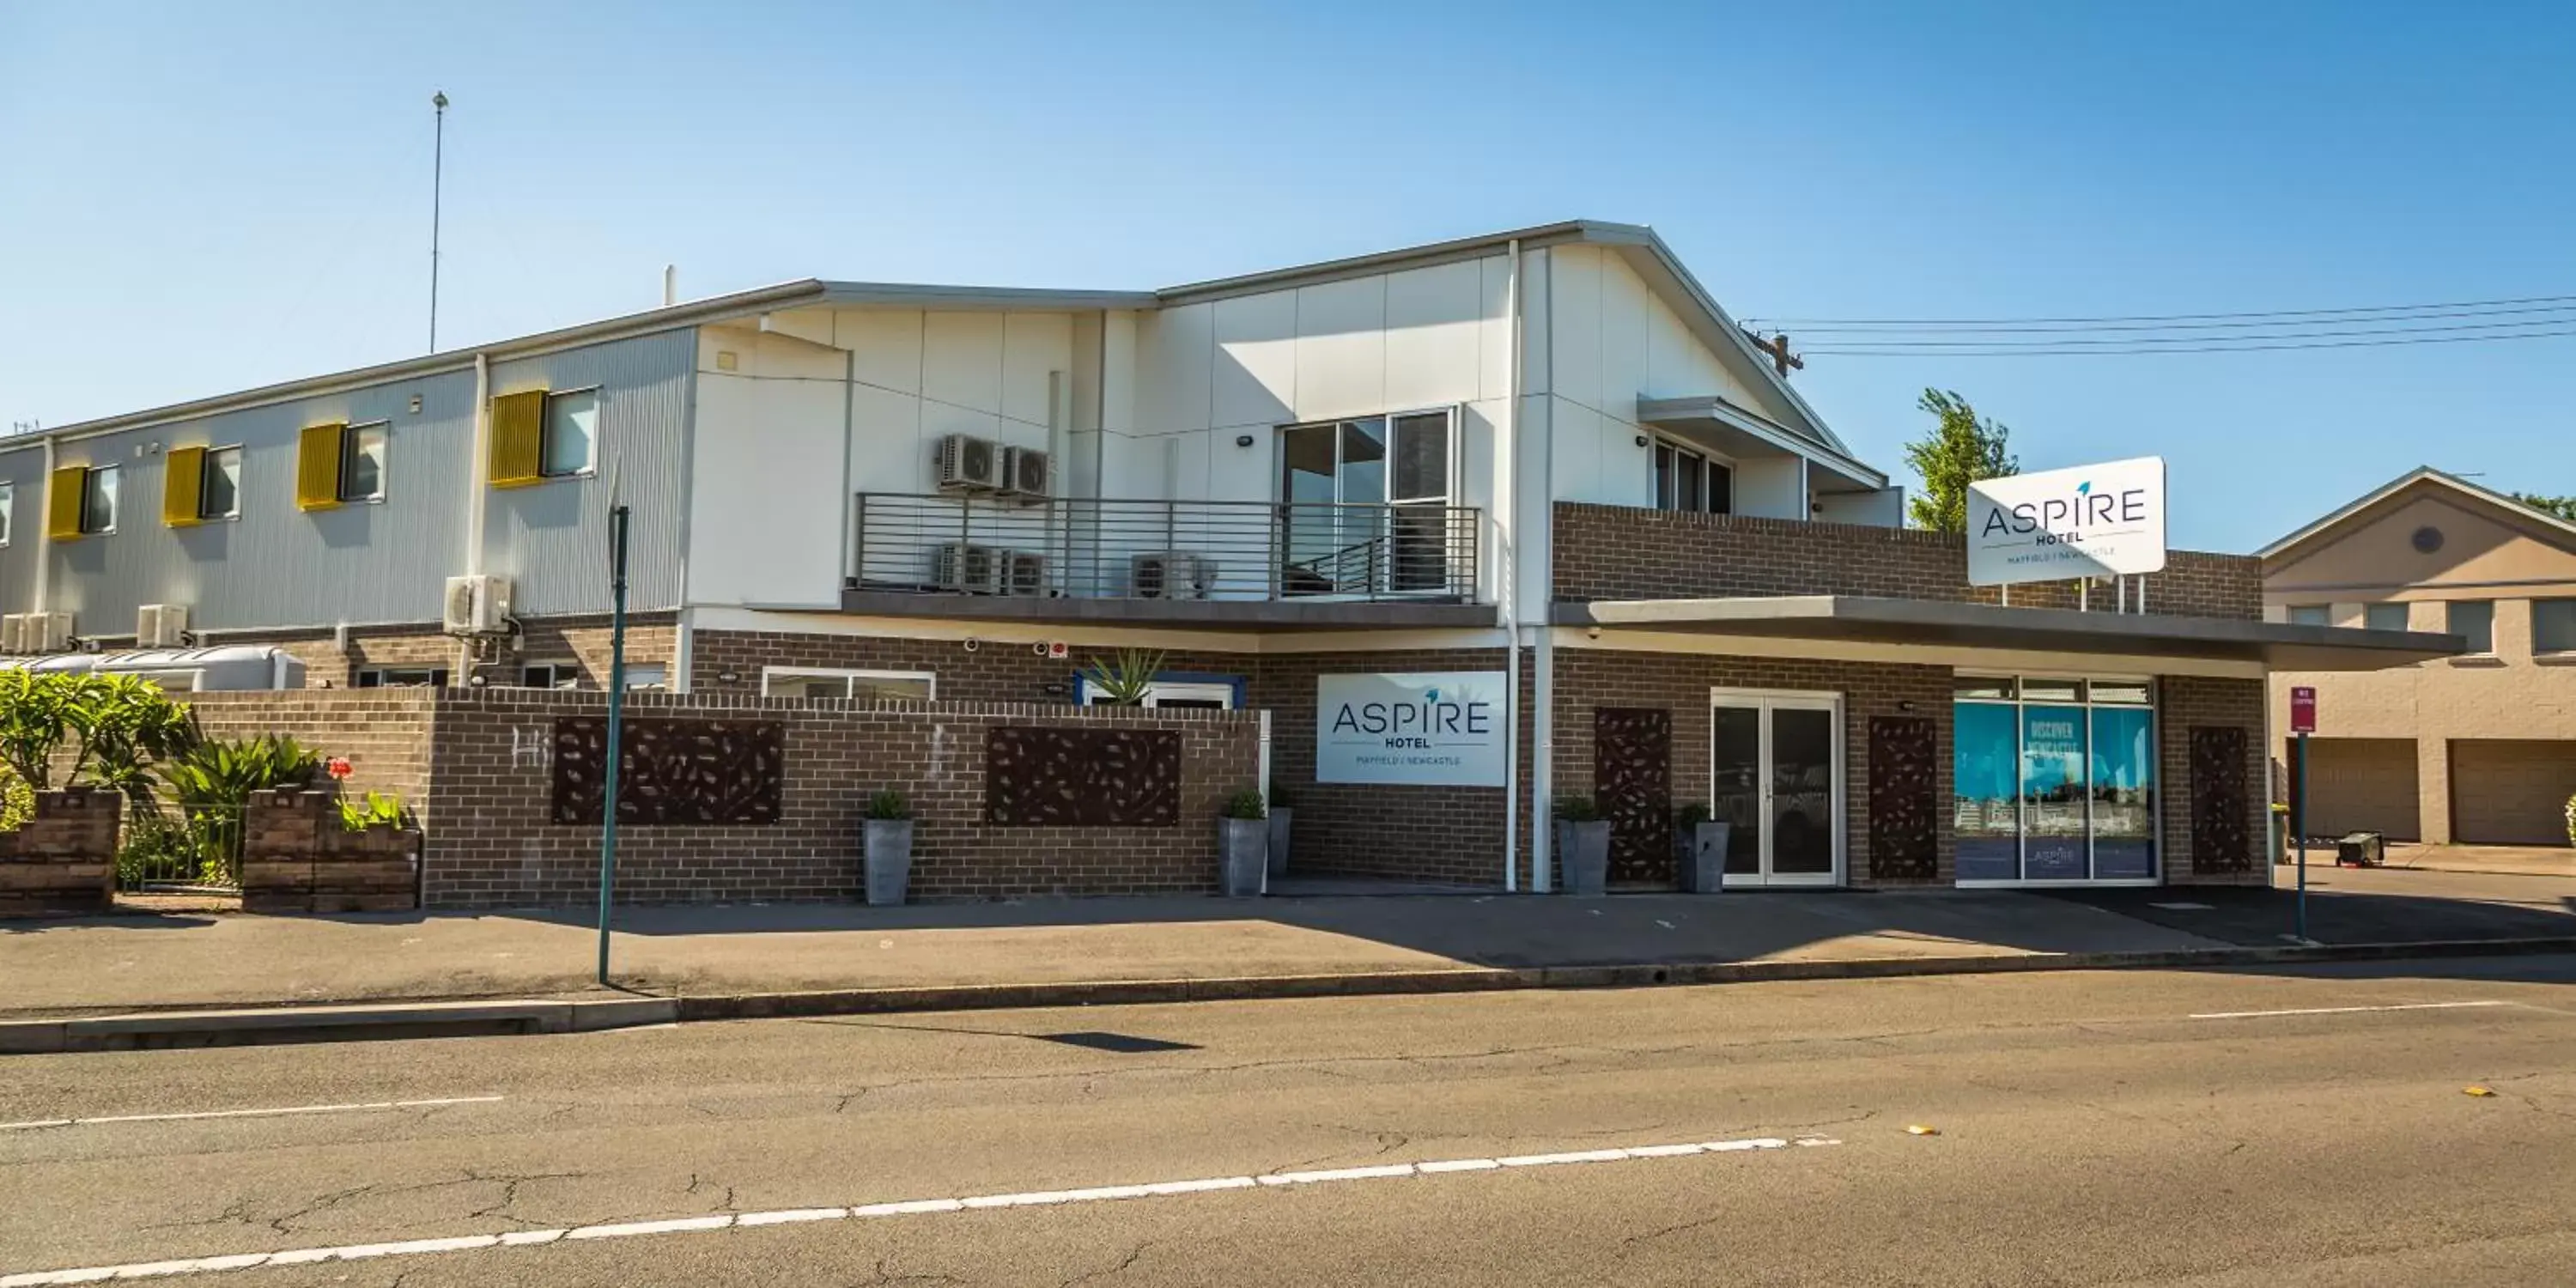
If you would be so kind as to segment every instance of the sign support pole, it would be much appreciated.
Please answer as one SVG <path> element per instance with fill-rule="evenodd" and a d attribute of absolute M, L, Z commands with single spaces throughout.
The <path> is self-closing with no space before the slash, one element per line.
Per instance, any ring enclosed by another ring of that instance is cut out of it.
<path fill-rule="evenodd" d="M 631 517 L 630 507 L 620 502 L 610 510 L 610 544 L 612 587 L 612 632 L 606 738 L 607 749 L 602 782 L 602 834 L 599 881 L 596 982 L 605 987 L 609 983 L 611 911 L 615 867 L 624 697 L 628 535 Z"/>
<path fill-rule="evenodd" d="M 2302 941 L 2308 940 L 2307 891 L 2307 838 L 2304 824 L 2309 782 L 2309 734 L 2303 730 L 2297 734 L 2299 771 L 2292 814 L 2292 828 L 2297 849 L 2296 935 Z"/>

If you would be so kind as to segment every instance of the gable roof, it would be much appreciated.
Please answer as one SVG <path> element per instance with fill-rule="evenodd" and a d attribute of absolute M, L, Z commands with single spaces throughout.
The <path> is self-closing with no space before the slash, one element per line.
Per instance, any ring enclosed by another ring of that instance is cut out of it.
<path fill-rule="evenodd" d="M 2576 549 L 2576 525 L 2492 490 L 2428 466 L 2420 466 L 2260 549 L 2256 556 L 2268 562 L 2284 559 L 2309 543 L 2403 493 L 2432 492 L 2501 513 L 2505 518 L 2540 529 L 2571 549 Z"/>

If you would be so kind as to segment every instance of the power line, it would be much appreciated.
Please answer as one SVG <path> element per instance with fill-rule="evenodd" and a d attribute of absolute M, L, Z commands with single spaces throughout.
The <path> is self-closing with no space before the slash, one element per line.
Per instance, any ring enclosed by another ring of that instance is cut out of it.
<path fill-rule="evenodd" d="M 2567 320 L 2563 315 L 2576 314 L 2576 303 L 2498 308 L 2460 309 L 2403 314 L 2263 320 L 2085 325 L 2038 321 L 1981 325 L 1945 325 L 1880 322 L 1819 323 L 1798 326 L 1799 334 L 1898 335 L 1990 334 L 1995 335 L 2033 334 L 2047 336 L 2125 332 L 2267 331 L 2279 328 L 2343 322 L 2424 322 L 2519 315 L 2561 315 L 2523 318 L 2528 324 Z"/>
<path fill-rule="evenodd" d="M 1907 357 L 1914 358 L 2072 356 L 2129 356 L 2151 354 L 2204 354 L 2400 346 L 2430 344 L 2475 343 L 2576 336 L 2576 328 L 2526 331 L 2514 334 L 2440 335 L 2411 334 L 2403 338 L 2297 341 L 2282 343 L 2215 344 L 2190 347 L 2078 348 L 2024 347 L 1996 347 L 1965 349 L 1935 349 L 1879 347 L 1822 347 L 1805 350 L 1809 356 Z"/>
<path fill-rule="evenodd" d="M 1861 326 L 1970 327 L 2039 325 L 2104 326 L 2132 323 L 2174 323 L 2246 319 L 2320 319 L 2355 315 L 2416 313 L 2429 310 L 2474 309 L 2521 305 L 2576 306 L 2576 295 L 2542 296 L 2416 304 L 2321 309 L 2072 317 L 1908 319 L 1804 318 L 1744 318 L 1743 325 L 1763 328 Z"/>
<path fill-rule="evenodd" d="M 2267 341 L 2378 336 L 2425 336 L 2481 332 L 2520 331 L 2535 327 L 2576 325 L 2576 318 L 2549 318 L 2487 323 L 2474 323 L 2421 327 L 2367 327 L 2298 331 L 2282 331 L 2256 335 L 2214 337 L 2204 336 L 2164 337 L 2140 336 L 2100 339 L 2062 333 L 2043 339 L 2020 341 L 2007 340 L 1853 339 L 1843 343 L 1866 343 L 1884 347 L 1938 350 L 1973 347 L 2007 349 L 2027 347 L 2072 346 L 2088 347 L 2133 345 L 2154 346 L 2200 343 L 2234 344 Z"/>

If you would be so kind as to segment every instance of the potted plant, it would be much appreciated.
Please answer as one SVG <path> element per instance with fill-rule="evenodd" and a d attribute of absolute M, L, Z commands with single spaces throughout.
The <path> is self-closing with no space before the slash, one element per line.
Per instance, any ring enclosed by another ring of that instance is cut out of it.
<path fill-rule="evenodd" d="M 1268 799 L 1267 873 L 1274 878 L 1284 876 L 1287 868 L 1292 838 L 1293 807 L 1290 795 L 1286 790 L 1273 786 Z"/>
<path fill-rule="evenodd" d="M 1121 649 L 1114 657 L 1095 657 L 1091 668 L 1083 677 L 1091 689 L 1100 695 L 1097 705 L 1138 707 L 1144 704 L 1164 663 L 1165 653 L 1160 650 Z"/>
<path fill-rule="evenodd" d="M 1681 889 L 1693 893 L 1717 893 L 1722 889 L 1723 873 L 1731 832 L 1730 822 L 1713 820 L 1708 805 L 1694 802 L 1682 808 L 1677 815 L 1676 835 L 1679 851 L 1679 873 Z"/>
<path fill-rule="evenodd" d="M 1607 866 L 1610 825 L 1590 796 L 1566 795 L 1556 799 L 1555 847 L 1567 894 L 1582 897 L 1600 896 L 1606 891 Z"/>
<path fill-rule="evenodd" d="M 1225 804 L 1220 829 L 1223 892 L 1232 898 L 1260 895 L 1264 887 L 1269 835 L 1264 798 L 1258 790 L 1247 790 L 1234 793 Z"/>
<path fill-rule="evenodd" d="M 906 901 L 911 864 L 914 824 L 908 800 L 899 790 L 885 789 L 874 793 L 865 810 L 863 856 L 865 902 L 871 906 L 900 905 Z"/>

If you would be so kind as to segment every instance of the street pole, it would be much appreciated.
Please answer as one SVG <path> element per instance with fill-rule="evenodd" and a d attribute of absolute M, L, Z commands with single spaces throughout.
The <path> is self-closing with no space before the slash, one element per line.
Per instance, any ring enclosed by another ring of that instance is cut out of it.
<path fill-rule="evenodd" d="M 441 200 L 443 183 L 443 115 L 450 102 L 441 90 L 435 93 L 432 100 L 434 111 L 433 219 L 431 255 L 431 275 L 429 305 L 429 352 L 436 353 L 436 337 L 439 278 Z"/>
<path fill-rule="evenodd" d="M 2297 849 L 2296 935 L 2300 941 L 2308 940 L 2307 895 L 2307 848 L 2304 815 L 2309 783 L 2309 735 L 2303 731 L 2297 735 L 2298 774 L 2292 813 L 2292 829 Z"/>
<path fill-rule="evenodd" d="M 603 825 L 600 860 L 597 959 L 597 982 L 603 986 L 609 984 L 611 912 L 615 865 L 625 683 L 625 653 L 628 533 L 631 515 L 630 507 L 620 502 L 610 510 L 610 546 L 612 593 L 612 640 L 602 804 Z"/>

